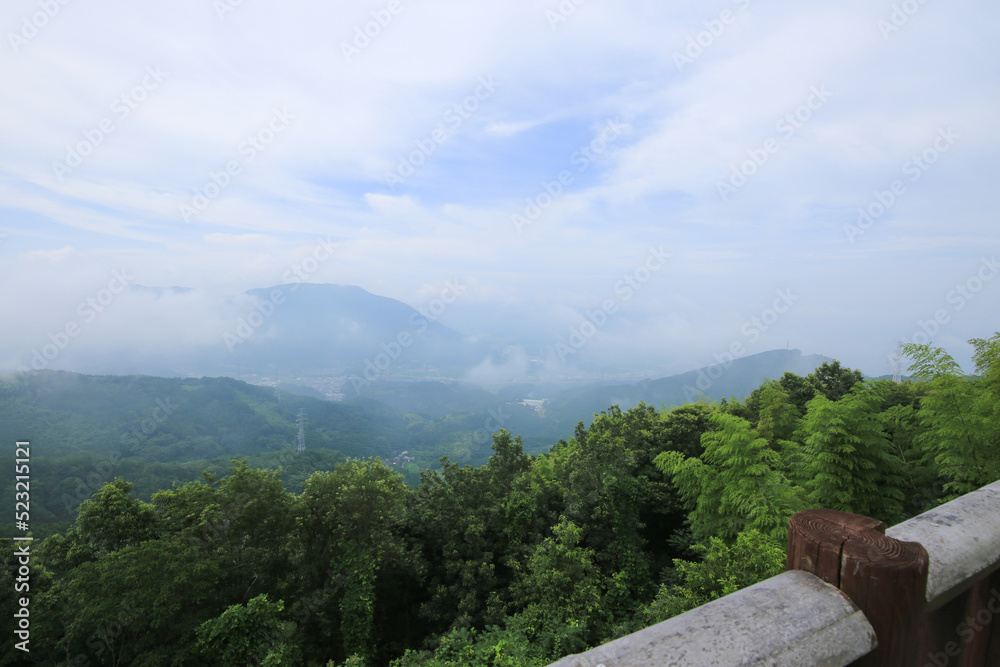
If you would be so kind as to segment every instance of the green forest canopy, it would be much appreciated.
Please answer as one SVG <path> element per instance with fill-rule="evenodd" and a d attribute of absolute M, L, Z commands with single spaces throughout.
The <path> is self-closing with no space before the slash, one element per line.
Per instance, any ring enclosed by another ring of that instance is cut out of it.
<path fill-rule="evenodd" d="M 796 511 L 818 506 L 866 514 L 892 524 L 1000 478 L 1000 335 L 973 340 L 976 375 L 965 375 L 944 349 L 906 345 L 914 380 L 903 383 L 861 380 L 859 373 L 830 364 L 805 377 L 790 374 L 760 386 L 744 400 L 691 403 L 670 410 L 610 408 L 541 455 L 527 455 L 519 438 L 504 430 L 494 436 L 489 463 L 476 467 L 443 460 L 412 486 L 378 457 L 349 458 L 305 478 L 298 493 L 286 489 L 278 472 L 235 461 L 225 472 L 154 493 L 148 503 L 135 497 L 131 482 L 116 477 L 83 502 L 71 524 L 43 541 L 31 561 L 32 641 L 30 657 L 5 648 L 7 662 L 55 665 L 360 665 L 375 666 L 542 665 L 647 626 L 783 571 L 788 517 Z M 13 550 L 5 547 L 0 589 L 12 589 Z M 13 602 L 5 596 L 5 618 L 12 618 Z"/>

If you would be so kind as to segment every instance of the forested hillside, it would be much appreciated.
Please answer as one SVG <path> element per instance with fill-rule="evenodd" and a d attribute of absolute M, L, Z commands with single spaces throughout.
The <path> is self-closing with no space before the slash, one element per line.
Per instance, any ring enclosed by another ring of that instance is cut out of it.
<path fill-rule="evenodd" d="M 310 396 L 308 388 L 278 383 L 300 394 L 223 378 L 178 379 L 141 376 L 97 376 L 51 371 L 0 378 L 0 436 L 7 441 L 28 440 L 35 444 L 35 478 L 33 522 L 40 537 L 66 528 L 78 504 L 118 475 L 132 481 L 137 498 L 149 500 L 153 492 L 200 478 L 204 470 L 223 477 L 232 458 L 246 458 L 252 468 L 281 469 L 281 480 L 288 490 L 301 493 L 303 480 L 315 470 L 330 470 L 347 457 L 362 458 L 376 456 L 393 462 L 411 487 L 419 483 L 419 471 L 435 466 L 441 455 L 459 463 L 482 464 L 490 457 L 491 434 L 503 428 L 522 437 L 526 453 L 539 454 L 572 430 L 578 421 L 613 404 L 632 407 L 645 397 L 650 405 L 679 405 L 685 402 L 682 387 L 691 382 L 689 393 L 702 396 L 698 375 L 716 377 L 710 396 L 745 396 L 763 377 L 780 377 L 784 368 L 814 369 L 817 357 L 805 358 L 797 351 L 773 351 L 736 360 L 728 367 L 716 367 L 635 385 L 585 390 L 581 393 L 549 387 L 514 384 L 495 393 L 467 383 L 434 381 L 404 382 L 385 380 L 369 384 L 359 396 L 337 403 Z M 306 412 L 306 453 L 294 452 L 299 408 Z M 554 397 L 543 414 L 520 402 L 527 394 Z M 13 479 L 0 479 L 0 493 L 13 493 Z M 616 400 L 604 401 L 605 391 L 611 391 Z M 12 526 L 4 517 L 0 529 Z"/>
<path fill-rule="evenodd" d="M 90 376 L 53 371 L 12 377 L 0 383 L 0 437 L 4 441 L 29 440 L 34 444 L 33 517 L 37 527 L 47 534 L 45 524 L 63 524 L 71 520 L 77 504 L 119 475 L 132 480 L 139 495 L 146 499 L 157 490 L 170 488 L 174 481 L 198 480 L 205 469 L 221 475 L 233 457 L 248 457 L 253 466 L 285 469 L 283 479 L 290 489 L 301 490 L 301 482 L 314 470 L 330 469 L 347 457 L 390 456 L 409 444 L 408 425 L 402 416 L 379 404 L 340 404 L 298 396 L 225 378 L 173 379 L 138 376 Z M 290 456 L 297 435 L 296 418 L 300 407 L 306 410 L 309 422 L 308 451 L 301 456 Z M 13 478 L 4 478 L 0 490 L 9 498 L 13 492 Z M 0 526 L 10 528 L 9 518 L 5 517 Z"/>
<path fill-rule="evenodd" d="M 350 458 L 329 471 L 314 472 L 297 491 L 286 488 L 277 472 L 234 461 L 225 477 L 210 475 L 139 500 L 127 478 L 113 479 L 81 505 L 72 526 L 36 545 L 31 562 L 32 640 L 30 659 L 44 665 L 318 665 L 387 666 L 542 665 L 670 617 L 784 570 L 787 518 L 803 508 L 824 507 L 866 514 L 892 524 L 1000 477 L 1000 332 L 987 340 L 974 339 L 976 375 L 965 375 L 945 350 L 910 344 L 911 382 L 862 381 L 860 373 L 829 363 L 806 377 L 789 373 L 754 390 L 745 400 L 691 403 L 661 411 L 645 404 L 623 411 L 613 405 L 536 457 L 525 453 L 520 439 L 506 430 L 495 434 L 488 464 L 464 467 L 444 459 L 413 486 L 379 458 Z M 14 550 L 5 547 L 0 588 L 13 587 Z M 4 659 L 26 664 L 8 643 Z M 14 601 L 5 598 L 2 613 L 11 619 Z"/>

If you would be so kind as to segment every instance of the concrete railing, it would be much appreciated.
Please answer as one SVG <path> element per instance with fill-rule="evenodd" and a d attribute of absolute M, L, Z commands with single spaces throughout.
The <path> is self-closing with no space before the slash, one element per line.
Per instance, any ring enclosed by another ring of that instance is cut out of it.
<path fill-rule="evenodd" d="M 665 621 L 582 654 L 565 657 L 549 667 L 619 667 L 660 667 L 690 665 L 759 665 L 798 667 L 809 665 L 840 667 L 871 651 L 875 644 L 874 631 L 859 609 L 834 587 L 807 573 L 789 571 Z"/>
<path fill-rule="evenodd" d="M 794 515 L 790 523 L 787 572 L 656 625 L 578 655 L 567 656 L 549 667 L 619 667 L 756 665 L 774 667 L 847 667 L 1000 667 L 1000 481 L 888 529 L 878 520 L 833 510 L 812 510 Z"/>

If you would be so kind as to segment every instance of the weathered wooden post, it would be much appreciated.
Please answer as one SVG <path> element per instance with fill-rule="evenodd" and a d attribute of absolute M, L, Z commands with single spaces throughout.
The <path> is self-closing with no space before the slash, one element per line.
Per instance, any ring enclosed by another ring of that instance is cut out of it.
<path fill-rule="evenodd" d="M 929 560 L 926 548 L 915 542 L 904 542 L 886 536 L 884 522 L 859 515 L 831 510 L 818 509 L 797 513 L 790 520 L 786 569 L 807 571 L 837 587 L 852 600 L 865 615 L 874 629 L 878 643 L 877 649 L 854 664 L 866 667 L 913 667 L 919 659 Z"/>

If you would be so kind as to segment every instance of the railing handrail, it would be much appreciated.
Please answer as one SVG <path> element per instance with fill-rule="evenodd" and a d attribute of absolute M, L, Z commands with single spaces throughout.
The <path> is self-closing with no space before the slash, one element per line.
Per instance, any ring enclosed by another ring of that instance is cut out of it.
<path fill-rule="evenodd" d="M 549 667 L 622 667 L 647 667 L 729 665 L 767 665 L 777 667 L 841 667 L 871 651 L 875 645 L 874 631 L 862 612 L 835 587 L 806 572 L 788 571 L 635 633 L 583 653 L 565 657 Z"/>
<path fill-rule="evenodd" d="M 921 543 L 930 556 L 926 596 L 928 612 L 939 607 L 967 588 L 969 583 L 988 575 L 1000 567 L 1000 480 L 887 529 L 886 535 L 901 541 Z"/>
<path fill-rule="evenodd" d="M 1000 605 L 1000 485 L 1000 480 L 886 530 L 879 520 L 823 509 L 796 514 L 790 525 L 788 571 L 670 619 L 580 654 L 565 657 L 549 667 L 629 667 L 725 665 L 752 665 L 844 667 L 848 665 L 891 667 L 922 667 L 927 664 L 984 667 L 1000 665 L 1000 608 L 993 610 L 994 597 Z"/>

